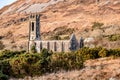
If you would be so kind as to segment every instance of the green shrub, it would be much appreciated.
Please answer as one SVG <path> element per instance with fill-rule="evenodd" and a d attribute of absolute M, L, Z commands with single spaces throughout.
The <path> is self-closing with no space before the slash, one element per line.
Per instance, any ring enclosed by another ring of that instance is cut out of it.
<path fill-rule="evenodd" d="M 58 35 L 55 35 L 49 38 L 52 40 L 61 40 L 61 37 Z"/>
<path fill-rule="evenodd" d="M 67 26 L 64 26 L 57 28 L 52 32 L 49 33 L 50 36 L 51 33 L 51 35 L 50 39 L 53 40 L 61 40 L 61 38 L 62 40 L 61 35 L 71 35 L 75 30 L 72 28 L 67 28 Z M 70 37 L 68 36 L 67 36 L 63 39 L 68 39 Z M 48 35 L 48 34 L 46 35 L 47 37 Z"/>
<path fill-rule="evenodd" d="M 52 51 L 51 53 L 49 50 L 44 48 L 44 49 L 41 50 L 41 57 L 46 58 L 52 55 Z"/>
<path fill-rule="evenodd" d="M 3 75 L 0 71 L 0 80 L 8 80 L 8 76 L 4 74 Z"/>
<path fill-rule="evenodd" d="M 108 38 L 109 41 L 116 41 L 120 39 L 120 35 L 118 34 L 112 34 L 114 35 L 109 35 Z"/>
<path fill-rule="evenodd" d="M 50 63 L 52 70 L 52 71 L 65 70 L 79 69 L 81 69 L 83 66 L 83 61 L 81 56 L 80 55 L 78 56 L 77 54 L 73 53 L 55 53 L 57 54 L 53 54 L 51 58 Z"/>
<path fill-rule="evenodd" d="M 0 62 L 1 70 L 3 74 L 10 76 L 10 75 L 12 72 L 11 71 L 11 67 L 9 63 L 9 58 L 8 60 L 4 60 Z"/>
<path fill-rule="evenodd" d="M 100 28 L 105 24 L 97 22 L 93 22 L 92 29 Z"/>
<path fill-rule="evenodd" d="M 23 76 L 28 75 L 32 76 L 32 75 L 37 73 L 34 72 L 35 66 L 33 66 L 37 63 L 38 63 L 39 60 L 41 60 L 40 54 L 23 54 L 19 56 L 19 57 L 11 59 L 10 63 L 13 74 L 12 72 L 12 76 L 21 77 L 25 77 Z M 39 68 L 39 66 L 38 64 L 36 67 L 36 69 L 38 65 Z"/>
<path fill-rule="evenodd" d="M 31 52 L 34 53 L 36 53 L 36 49 L 34 44 L 31 48 Z"/>
<path fill-rule="evenodd" d="M 109 51 L 108 49 L 109 56 L 120 57 L 120 49 L 110 49 Z"/>
<path fill-rule="evenodd" d="M 23 54 L 27 51 L 21 50 L 23 51 L 13 51 L 7 50 L 3 50 L 0 54 L 0 60 L 2 60 L 7 59 L 19 56 L 21 54 Z"/>
<path fill-rule="evenodd" d="M 99 55 L 98 54 L 101 49 L 101 47 L 95 48 L 91 48 L 85 47 L 83 48 L 78 50 L 76 53 L 82 56 L 84 60 L 93 59 L 99 58 Z"/>
<path fill-rule="evenodd" d="M 103 48 L 99 51 L 98 55 L 101 57 L 107 57 L 108 56 L 108 52 L 107 49 Z"/>
<path fill-rule="evenodd" d="M 58 53 L 53 53 L 50 51 L 46 49 L 44 49 L 39 53 L 34 54 L 32 53 L 25 53 L 25 51 L 12 51 L 6 50 L 1 52 L 0 55 L 0 70 L 2 74 L 12 77 L 18 77 L 33 76 L 37 76 L 42 75 L 46 73 L 52 72 L 56 72 L 60 70 L 66 70 L 66 71 L 70 70 L 81 69 L 83 66 L 84 68 L 84 61 L 91 59 L 97 59 L 97 58 L 113 56 L 118 57 L 120 56 L 120 49 L 111 49 L 107 50 L 107 49 L 101 47 L 95 48 L 90 48 L 84 47 L 74 52 L 70 52 L 66 53 L 62 52 Z"/>
<path fill-rule="evenodd" d="M 67 40 L 71 38 L 68 36 L 66 36 L 61 39 L 63 40 Z"/>

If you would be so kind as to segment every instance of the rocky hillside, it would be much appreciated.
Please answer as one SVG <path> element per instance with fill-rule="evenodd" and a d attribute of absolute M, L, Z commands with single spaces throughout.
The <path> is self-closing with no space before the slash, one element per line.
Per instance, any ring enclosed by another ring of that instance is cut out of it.
<path fill-rule="evenodd" d="M 34 78 L 30 77 L 27 77 L 23 79 L 18 79 L 21 80 L 120 80 L 120 59 L 118 58 L 119 59 L 107 58 L 100 58 L 102 59 L 90 60 L 86 61 L 85 63 L 85 67 L 82 69 L 78 71 L 79 70 L 64 72 L 66 71 L 62 71 L 55 73 L 47 74 L 40 77 L 32 77 Z M 9 80 L 19 80 L 17 79 L 12 79 L 12 78 Z"/>
<path fill-rule="evenodd" d="M 120 0 L 73 0 L 17 0 L 17 1 L 11 4 L 4 7 L 0 10 L 0 39 L 2 40 L 6 47 L 6 49 L 23 49 L 27 48 L 28 34 L 28 29 L 29 31 L 28 24 L 28 18 L 29 14 L 34 13 L 40 13 L 42 14 L 41 19 L 41 27 L 42 39 L 51 39 L 50 37 L 56 35 L 63 36 L 65 35 L 70 36 L 71 33 L 74 32 L 78 35 L 77 36 L 78 40 L 80 36 L 83 36 L 84 38 L 89 37 L 95 37 L 96 41 L 98 41 L 97 46 L 104 46 L 110 48 L 115 48 L 119 46 L 120 46 L 120 22 Z M 64 27 L 65 27 L 66 31 L 62 29 L 63 30 L 58 30 Z"/>

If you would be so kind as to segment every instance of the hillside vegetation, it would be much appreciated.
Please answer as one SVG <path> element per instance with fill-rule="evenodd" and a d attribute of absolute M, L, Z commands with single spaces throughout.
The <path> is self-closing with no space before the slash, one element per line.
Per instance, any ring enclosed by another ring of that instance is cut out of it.
<path fill-rule="evenodd" d="M 110 56 L 115 58 L 120 56 L 120 49 L 108 49 L 110 50 L 100 47 L 96 48 L 83 48 L 78 50 L 78 51 L 66 53 L 63 52 L 59 53 L 54 53 L 45 49 L 42 50 L 41 53 L 27 53 L 24 51 L 12 51 L 6 50 L 1 52 L 0 55 L 0 79 L 2 80 L 6 80 L 10 77 L 19 78 L 24 78 L 26 76 L 32 76 L 32 77 L 36 76 L 40 76 L 47 73 L 55 73 L 62 70 L 66 71 L 75 70 L 79 70 L 84 69 L 85 65 L 84 63 L 86 60 L 93 59 L 108 57 L 110 57 Z M 97 79 L 99 80 L 99 78 Z"/>

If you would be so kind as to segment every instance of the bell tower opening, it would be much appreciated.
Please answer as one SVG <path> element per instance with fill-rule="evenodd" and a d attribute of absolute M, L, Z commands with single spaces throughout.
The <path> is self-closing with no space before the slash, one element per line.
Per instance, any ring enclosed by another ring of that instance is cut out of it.
<path fill-rule="evenodd" d="M 32 39 L 32 41 L 36 40 L 40 40 L 41 39 L 40 36 L 41 36 L 40 33 L 40 16 L 42 15 L 38 14 L 31 14 L 29 18 L 29 40 L 31 41 Z"/>
<path fill-rule="evenodd" d="M 34 31 L 34 22 L 32 22 L 32 29 L 30 30 Z"/>

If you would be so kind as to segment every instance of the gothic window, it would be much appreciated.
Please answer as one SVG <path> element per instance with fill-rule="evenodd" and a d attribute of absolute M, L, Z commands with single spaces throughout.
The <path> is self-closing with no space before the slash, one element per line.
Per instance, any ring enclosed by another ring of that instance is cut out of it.
<path fill-rule="evenodd" d="M 40 49 L 42 49 L 42 42 L 40 42 Z"/>
<path fill-rule="evenodd" d="M 57 51 L 57 45 L 55 41 L 54 44 L 54 51 Z"/>
<path fill-rule="evenodd" d="M 34 43 L 35 45 L 36 47 L 36 43 Z"/>
<path fill-rule="evenodd" d="M 50 50 L 50 44 L 51 43 L 47 42 L 47 49 Z"/>
<path fill-rule="evenodd" d="M 77 46 L 77 44 L 75 40 L 73 40 L 69 43 L 71 44 L 70 50 L 76 50 Z"/>
<path fill-rule="evenodd" d="M 32 22 L 32 31 L 34 31 L 34 22 Z"/>
<path fill-rule="evenodd" d="M 81 36 L 80 42 L 80 46 L 78 47 L 83 48 L 84 46 L 84 40 Z"/>
<path fill-rule="evenodd" d="M 62 41 L 62 52 L 64 52 L 64 43 Z"/>

